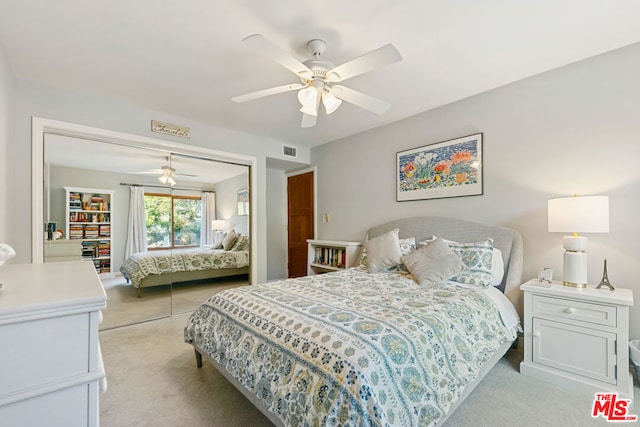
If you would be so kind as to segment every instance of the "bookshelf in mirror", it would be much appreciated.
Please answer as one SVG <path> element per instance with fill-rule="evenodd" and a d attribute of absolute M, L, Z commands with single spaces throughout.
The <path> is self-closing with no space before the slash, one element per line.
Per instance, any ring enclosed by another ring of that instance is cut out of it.
<path fill-rule="evenodd" d="M 327 272 L 336 271 L 357 266 L 358 264 L 362 246 L 362 242 L 341 241 L 321 240 L 307 239 L 308 247 L 308 275 L 318 274 Z"/>
<path fill-rule="evenodd" d="M 66 233 L 65 238 L 71 240 L 80 240 L 82 247 L 82 259 L 92 261 L 97 271 L 100 275 L 113 276 L 111 258 L 112 235 L 111 215 L 113 208 L 113 198 L 115 191 L 102 189 L 71 187 L 65 187 L 66 197 Z"/>

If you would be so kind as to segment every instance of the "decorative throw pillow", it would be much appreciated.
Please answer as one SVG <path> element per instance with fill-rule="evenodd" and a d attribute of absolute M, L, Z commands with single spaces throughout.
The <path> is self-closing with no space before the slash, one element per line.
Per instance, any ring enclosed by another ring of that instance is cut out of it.
<path fill-rule="evenodd" d="M 363 242 L 363 247 L 367 254 L 367 269 L 369 273 L 379 272 L 395 266 L 401 262 L 401 255 L 399 238 L 398 236 L 399 230 L 397 228 L 374 238 Z"/>
<path fill-rule="evenodd" d="M 442 239 L 458 256 L 464 264 L 467 269 L 449 280 L 457 282 L 477 286 L 483 288 L 490 287 L 492 283 L 493 240 L 489 239 L 480 242 L 466 243 L 461 243 Z"/>
<path fill-rule="evenodd" d="M 248 250 L 249 244 L 248 236 L 244 235 L 238 235 L 236 240 L 230 250 L 233 251 L 243 251 Z"/>
<path fill-rule="evenodd" d="M 223 249 L 228 251 L 232 247 L 235 242 L 237 238 L 237 236 L 234 230 L 230 230 L 224 238 L 222 244 L 223 242 Z"/>
<path fill-rule="evenodd" d="M 431 285 L 441 283 L 459 274 L 464 271 L 465 267 L 463 263 L 453 250 L 440 238 L 402 257 L 402 262 L 419 285 Z"/>
<path fill-rule="evenodd" d="M 401 255 L 405 255 L 415 250 L 416 249 L 415 238 L 411 237 L 412 238 L 399 239 L 399 243 L 400 247 Z M 363 248 L 361 252 L 360 261 L 361 265 L 367 266 L 367 251 Z"/>

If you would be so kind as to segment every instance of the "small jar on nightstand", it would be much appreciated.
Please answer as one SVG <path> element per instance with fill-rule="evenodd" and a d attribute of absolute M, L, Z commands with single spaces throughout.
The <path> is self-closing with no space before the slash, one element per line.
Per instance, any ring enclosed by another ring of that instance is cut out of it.
<path fill-rule="evenodd" d="M 524 358 L 520 366 L 520 373 L 530 375 L 558 384 L 592 393 L 601 392 L 616 392 L 627 398 L 633 398 L 633 383 L 629 368 L 628 348 L 629 334 L 629 309 L 634 303 L 631 289 L 617 288 L 613 291 L 606 289 L 597 289 L 590 285 L 585 288 L 576 288 L 564 286 L 559 282 L 548 283 L 533 279 L 521 285 L 524 295 Z"/>

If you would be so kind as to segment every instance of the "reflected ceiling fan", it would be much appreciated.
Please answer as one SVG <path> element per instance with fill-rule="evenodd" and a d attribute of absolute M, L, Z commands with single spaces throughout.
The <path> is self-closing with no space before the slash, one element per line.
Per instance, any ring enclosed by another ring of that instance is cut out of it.
<path fill-rule="evenodd" d="M 302 106 L 300 110 L 303 114 L 301 127 L 306 128 L 315 126 L 321 101 L 327 114 L 333 113 L 344 101 L 378 114 L 382 114 L 389 109 L 391 104 L 360 92 L 335 83 L 345 80 L 402 60 L 400 53 L 393 45 L 388 44 L 336 67 L 334 64 L 320 57 L 326 49 L 326 43 L 319 39 L 313 39 L 307 43 L 307 47 L 314 58 L 303 62 L 299 61 L 273 44 L 260 34 L 254 34 L 243 39 L 244 43 L 254 48 L 292 72 L 300 79 L 301 83 L 296 83 L 275 87 L 254 92 L 231 98 L 235 102 L 240 103 L 275 94 L 298 90 L 298 99 Z"/>
<path fill-rule="evenodd" d="M 198 175 L 180 173 L 176 173 L 175 169 L 167 165 L 165 165 L 158 169 L 150 169 L 145 171 L 135 172 L 131 172 L 135 174 L 152 175 L 160 175 L 158 178 L 159 181 L 164 184 L 168 184 L 173 187 L 176 183 L 173 177 L 180 177 L 178 176 L 189 177 L 195 177 Z"/>

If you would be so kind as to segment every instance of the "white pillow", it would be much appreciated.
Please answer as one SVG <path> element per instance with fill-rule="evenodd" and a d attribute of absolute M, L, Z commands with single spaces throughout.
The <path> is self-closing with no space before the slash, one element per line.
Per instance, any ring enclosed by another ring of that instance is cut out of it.
<path fill-rule="evenodd" d="M 500 249 L 493 247 L 492 268 L 492 273 L 491 271 L 492 278 L 491 282 L 494 287 L 500 286 L 502 282 L 504 275 L 504 262 L 502 257 L 502 253 Z"/>
<path fill-rule="evenodd" d="M 368 240 L 363 243 L 363 247 L 367 252 L 367 269 L 369 273 L 379 272 L 395 266 L 400 263 L 402 254 L 400 249 L 399 234 L 399 230 L 397 228 L 372 239 Z"/>
<path fill-rule="evenodd" d="M 222 244 L 224 250 L 228 251 L 232 247 L 235 242 L 237 238 L 237 236 L 234 230 L 230 230 L 224 238 Z"/>

